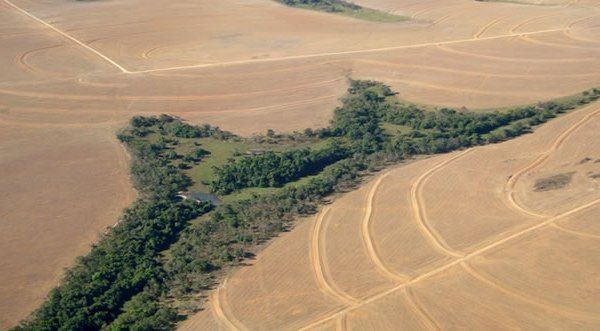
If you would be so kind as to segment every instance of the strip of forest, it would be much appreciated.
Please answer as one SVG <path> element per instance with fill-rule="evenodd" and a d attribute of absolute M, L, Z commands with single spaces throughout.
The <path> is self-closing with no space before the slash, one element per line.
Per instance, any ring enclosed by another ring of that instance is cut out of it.
<path fill-rule="evenodd" d="M 333 194 L 351 191 L 367 176 L 389 166 L 420 155 L 443 153 L 473 146 L 500 142 L 530 132 L 537 126 L 564 113 L 575 110 L 600 98 L 600 89 L 593 89 L 568 98 L 498 111 L 477 112 L 444 108 L 434 110 L 401 101 L 389 87 L 379 82 L 352 80 L 328 127 L 289 133 L 277 133 L 271 130 L 265 135 L 242 137 L 209 125 L 192 125 L 170 115 L 151 117 L 136 116 L 118 136 L 133 156 L 131 172 L 139 197 L 131 207 L 125 210 L 117 225 L 106 232 L 86 256 L 81 257 L 66 273 L 59 286 L 52 290 L 41 307 L 14 329 L 22 330 L 170 330 L 187 315 L 201 308 L 204 295 L 219 282 L 225 270 L 240 265 L 266 242 L 281 232 L 291 229 L 299 217 L 313 214 Z M 199 190 L 214 194 L 221 199 L 220 205 L 181 198 L 181 192 Z"/>
<path fill-rule="evenodd" d="M 307 9 L 343 15 L 365 20 L 377 22 L 398 22 L 407 20 L 408 17 L 396 15 L 382 11 L 365 7 L 343 0 L 274 0 L 291 7 Z"/>

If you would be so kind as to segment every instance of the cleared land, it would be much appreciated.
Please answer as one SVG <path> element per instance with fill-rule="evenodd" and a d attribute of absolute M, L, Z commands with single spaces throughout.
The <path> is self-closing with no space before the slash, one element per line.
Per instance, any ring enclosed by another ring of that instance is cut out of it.
<path fill-rule="evenodd" d="M 598 1 L 561 2 L 558 6 L 531 6 L 450 0 L 440 1 L 358 1 L 362 5 L 412 17 L 411 21 L 396 23 L 378 23 L 290 8 L 265 0 L 239 1 L 176 1 L 80 2 L 12 0 L 0 2 L 0 128 L 0 234 L 0 298 L 0 327 L 12 326 L 36 307 L 73 259 L 89 250 L 89 246 L 135 197 L 127 177 L 128 159 L 113 135 L 134 114 L 173 113 L 195 122 L 208 122 L 243 135 L 272 128 L 283 131 L 324 126 L 346 86 L 346 77 L 378 79 L 392 86 L 405 99 L 420 103 L 481 108 L 521 104 L 574 93 L 600 84 L 600 10 Z M 388 270 L 406 269 L 406 274 L 424 269 L 423 261 L 440 266 L 448 257 L 426 249 L 417 257 L 401 257 L 412 262 L 409 267 L 383 254 L 384 242 L 371 233 L 372 248 L 360 254 L 369 263 L 369 251 L 379 254 L 379 263 L 397 263 Z M 451 249 L 466 249 L 494 232 L 484 228 L 469 242 L 461 241 L 460 235 L 446 237 L 442 226 L 435 228 Z M 528 177 L 517 184 L 515 197 L 537 213 L 547 207 L 528 202 L 537 194 L 523 190 L 532 187 Z M 566 204 L 547 203 L 555 208 L 575 208 L 577 201 L 562 191 L 551 191 Z M 338 275 L 339 287 L 359 297 L 369 295 L 374 289 L 368 286 L 347 289 Z M 518 210 L 507 220 L 503 218 L 493 229 L 509 229 L 511 223 L 521 222 Z M 391 281 L 379 267 L 371 280 L 383 286 Z M 578 183 L 591 178 L 582 171 L 573 177 L 573 188 L 585 191 Z M 360 239 L 363 214 L 352 224 L 360 226 L 346 235 Z M 414 236 L 402 246 L 414 242 L 425 247 L 429 243 Z M 373 213 L 392 207 L 374 203 Z M 336 224 L 332 213 L 323 234 Z M 377 228 L 377 216 L 368 222 L 368 227 Z M 422 191 L 426 207 L 429 193 Z M 429 225 L 438 224 L 432 214 Z M 441 172 L 430 178 L 431 186 Z M 332 267 L 330 273 L 344 273 Z M 396 240 L 389 234 L 388 245 Z M 503 208 L 497 201 L 493 208 Z M 481 211 L 491 216 L 491 209 Z M 229 296 L 227 289 L 219 296 Z"/>
<path fill-rule="evenodd" d="M 600 122 L 600 107 L 597 103 L 544 126 L 534 133 L 501 144 L 476 147 L 468 151 L 434 157 L 395 168 L 373 179 L 369 185 L 343 196 L 316 216 L 316 221 L 307 220 L 265 249 L 251 267 L 243 268 L 233 274 L 213 307 L 225 303 L 230 316 L 221 316 L 204 310 L 182 325 L 182 329 L 192 329 L 218 316 L 222 326 L 234 319 L 240 328 L 257 329 L 311 329 L 341 327 L 349 329 L 379 328 L 392 329 L 402 325 L 415 329 L 494 328 L 507 325 L 518 329 L 573 328 L 593 329 L 600 326 L 600 312 L 597 306 L 599 260 L 595 253 L 600 245 L 593 216 L 600 204 L 600 190 L 588 190 L 586 195 L 572 195 L 560 210 L 544 209 L 545 216 L 532 216 L 529 205 L 519 197 L 526 193 L 537 194 L 532 186 L 520 183 L 539 169 L 556 171 L 566 164 L 582 162 L 578 154 L 569 153 L 569 146 L 579 146 L 581 152 L 593 153 L 596 146 L 584 143 L 587 135 L 597 135 L 596 125 Z M 519 209 L 506 198 L 508 180 L 523 169 L 528 169 L 515 184 Z M 320 294 L 310 293 L 311 304 L 290 298 L 307 295 L 307 288 L 320 289 Z M 539 161 L 539 155 L 562 159 L 561 164 Z M 311 226 L 322 229 L 317 242 L 309 230 Z M 312 257 L 319 255 L 318 267 Z M 324 289 L 335 289 L 336 296 Z M 292 262 L 293 268 L 282 268 Z"/>

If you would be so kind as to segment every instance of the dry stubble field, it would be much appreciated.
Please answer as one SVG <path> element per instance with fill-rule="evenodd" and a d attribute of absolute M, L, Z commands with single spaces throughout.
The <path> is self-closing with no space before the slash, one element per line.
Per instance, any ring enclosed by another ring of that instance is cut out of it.
<path fill-rule="evenodd" d="M 592 175 L 600 172 L 600 150 L 597 139 L 600 122 L 600 105 L 594 104 L 542 127 L 532 134 L 501 144 L 484 146 L 401 165 L 377 175 L 360 189 L 345 195 L 325 207 L 312 219 L 304 220 L 292 231 L 279 237 L 253 261 L 251 266 L 236 271 L 210 297 L 210 307 L 194 316 L 181 326 L 185 330 L 212 329 L 345 329 L 597 329 L 600 325 L 600 271 L 600 234 L 597 220 L 600 203 L 600 180 Z M 536 193 L 531 182 L 566 170 L 574 172 L 574 179 L 566 188 Z"/>
<path fill-rule="evenodd" d="M 267 0 L 179 1 L 66 1 L 0 0 L 0 170 L 0 327 L 12 326 L 36 307 L 76 257 L 88 251 L 89 246 L 135 197 L 128 179 L 128 158 L 114 134 L 134 114 L 172 113 L 194 122 L 209 122 L 244 135 L 272 128 L 282 131 L 324 126 L 345 89 L 347 77 L 376 79 L 391 85 L 403 99 L 419 103 L 474 108 L 504 107 L 572 94 L 600 84 L 600 4 L 597 0 L 549 1 L 534 5 L 458 0 L 428 1 L 361 0 L 357 3 L 412 17 L 408 22 L 382 24 L 288 8 Z M 213 294 L 210 307 L 183 326 L 273 328 L 328 327 L 434 327 L 489 326 L 501 319 L 511 326 L 598 328 L 597 290 L 599 261 L 592 255 L 598 244 L 597 205 L 577 209 L 597 200 L 598 183 L 589 177 L 599 163 L 576 164 L 586 157 L 598 159 L 597 117 L 592 116 L 552 146 L 558 135 L 598 107 L 594 106 L 546 125 L 535 134 L 508 143 L 427 159 L 399 168 L 333 203 L 314 222 L 306 221 L 264 250 L 251 268 L 239 269 L 222 289 Z M 553 174 L 576 171 L 571 186 L 557 191 L 531 192 L 533 181 Z M 520 234 L 506 243 L 502 238 Z"/>

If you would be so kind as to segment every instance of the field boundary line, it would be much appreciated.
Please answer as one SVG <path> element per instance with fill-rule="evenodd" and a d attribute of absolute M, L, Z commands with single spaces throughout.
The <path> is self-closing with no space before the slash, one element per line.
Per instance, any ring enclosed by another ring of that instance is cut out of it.
<path fill-rule="evenodd" d="M 491 288 L 496 290 L 523 302 L 564 315 L 568 315 L 585 319 L 598 319 L 598 316 L 592 313 L 575 310 L 565 307 L 559 306 L 553 303 L 547 302 L 518 292 L 518 290 L 512 289 L 505 286 L 492 277 L 491 277 L 483 272 L 477 270 L 464 261 L 459 264 L 465 271 L 474 278 L 487 285 Z"/>
<path fill-rule="evenodd" d="M 591 234 L 571 229 L 568 228 L 555 222 L 551 224 L 552 227 L 557 229 L 559 231 L 570 234 L 576 236 L 593 239 L 600 239 L 600 235 Z"/>
<path fill-rule="evenodd" d="M 504 19 L 504 17 L 502 17 L 488 23 L 484 26 L 476 33 L 474 37 L 478 39 L 481 39 L 483 35 L 484 34 L 491 28 L 498 23 Z"/>
<path fill-rule="evenodd" d="M 552 223 L 559 219 L 576 213 L 600 203 L 600 198 L 593 201 L 558 215 L 551 217 L 544 221 L 537 224 L 514 233 L 487 245 L 473 252 L 439 267 L 424 273 L 414 278 L 410 281 L 384 291 L 362 301 L 361 303 L 347 307 L 319 320 L 312 322 L 299 330 L 306 330 L 315 327 L 338 316 L 355 310 L 365 305 L 376 301 L 400 290 L 436 275 L 454 266 L 459 265 L 463 262 L 488 251 L 514 239 L 522 236 Z"/>
<path fill-rule="evenodd" d="M 244 331 L 249 330 L 233 317 L 228 316 L 228 315 L 223 308 L 221 297 L 221 292 L 226 286 L 228 279 L 224 279 L 226 280 L 214 291 L 211 296 L 211 310 L 215 318 L 219 323 L 224 325 L 228 330 Z"/>
<path fill-rule="evenodd" d="M 530 23 L 540 20 L 550 17 L 552 17 L 560 15 L 560 13 L 551 13 L 553 14 L 548 14 L 529 18 L 523 21 L 521 21 L 514 25 L 510 28 L 509 33 L 518 33 L 517 30 L 521 28 Z"/>
<path fill-rule="evenodd" d="M 474 149 L 468 149 L 440 162 L 419 176 L 411 186 L 410 192 L 411 202 L 411 206 L 413 217 L 418 228 L 428 242 L 437 250 L 446 255 L 456 257 L 462 257 L 465 255 L 461 252 L 458 252 L 449 247 L 445 241 L 429 223 L 426 216 L 424 203 L 422 193 L 423 186 L 431 176 L 444 167 L 454 161 L 471 152 Z"/>
<path fill-rule="evenodd" d="M 480 41 L 500 39 L 557 32 L 568 30 L 568 28 L 556 28 L 552 29 L 517 33 L 512 33 L 501 35 L 487 37 L 462 39 L 443 41 L 415 44 L 385 47 L 369 49 L 355 50 L 335 52 L 329 52 L 310 54 L 286 56 L 274 58 L 270 58 L 243 60 L 224 62 L 199 64 L 195 65 L 177 66 L 172 67 L 151 69 L 135 71 L 130 71 L 129 74 L 135 74 L 179 70 L 201 68 L 224 67 L 247 64 L 262 63 L 267 63 L 291 60 L 315 58 L 357 54 L 365 54 L 406 49 L 420 48 L 434 46 L 467 43 Z"/>
<path fill-rule="evenodd" d="M 337 319 L 336 324 L 336 331 L 345 331 L 348 329 L 347 322 L 347 315 L 345 314 L 343 314 Z"/>
<path fill-rule="evenodd" d="M 532 162 L 511 175 L 505 185 L 505 189 L 506 198 L 509 203 L 510 207 L 528 215 L 540 218 L 549 216 L 529 210 L 516 201 L 514 189 L 519 179 L 525 174 L 536 168 L 545 162 L 552 154 L 558 150 L 571 135 L 578 129 L 599 113 L 600 113 L 600 108 L 597 108 L 567 128 L 558 136 L 547 150 L 543 152 Z"/>
<path fill-rule="evenodd" d="M 374 242 L 371 231 L 371 224 L 375 197 L 382 182 L 390 173 L 389 171 L 379 176 L 369 191 L 367 197 L 366 209 L 361 224 L 361 237 L 367 251 L 367 253 L 371 261 L 384 276 L 396 282 L 406 282 L 409 278 L 405 275 L 397 274 L 389 269 L 382 260 Z"/>
<path fill-rule="evenodd" d="M 446 67 L 430 65 L 396 63 L 387 61 L 364 59 L 356 59 L 355 62 L 363 63 L 369 65 L 387 67 L 394 67 L 412 69 L 419 69 L 429 71 L 449 73 L 456 75 L 479 77 L 483 77 L 488 76 L 496 78 L 511 78 L 528 79 L 551 78 L 574 77 L 595 77 L 600 75 L 600 72 L 592 72 L 569 74 L 559 74 L 555 75 L 551 74 L 506 74 L 498 72 L 490 72 L 467 70 L 459 70 Z"/>
<path fill-rule="evenodd" d="M 321 241 L 321 234 L 323 221 L 329 212 L 331 207 L 327 206 L 322 209 L 317 216 L 314 222 L 313 230 L 311 234 L 310 245 L 311 264 L 317 284 L 320 290 L 341 303 L 349 305 L 355 304 L 360 301 L 339 289 L 335 285 L 329 274 L 328 276 L 327 268 L 321 251 L 323 248 Z"/>
<path fill-rule="evenodd" d="M 423 325 L 426 329 L 431 330 L 442 330 L 438 325 L 434 319 L 426 310 L 422 305 L 410 287 L 404 288 L 404 289 L 405 299 L 410 306 L 413 312 L 417 314 Z"/>
<path fill-rule="evenodd" d="M 64 37 L 84 48 L 98 56 L 121 71 L 123 73 L 129 74 L 133 72 L 128 70 L 107 56 L 95 49 L 82 42 L 70 35 L 30 13 L 15 4 L 9 0 L 4 0 L 5 3 L 22 14 L 49 28 Z"/>
<path fill-rule="evenodd" d="M 487 37 L 462 39 L 395 46 L 368 49 L 332 52 L 327 52 L 311 54 L 295 55 L 271 58 L 242 60 L 223 62 L 178 66 L 140 70 L 129 70 L 94 48 L 80 41 L 74 37 L 21 8 L 9 0 L 2 0 L 8 5 L 22 14 L 27 16 L 73 42 L 98 56 L 121 71 L 123 74 L 138 74 L 179 70 L 218 67 L 226 67 L 245 64 L 277 62 L 290 60 L 315 58 L 357 54 L 365 54 L 405 49 L 409 49 L 445 45 L 467 43 L 479 41 L 500 39 L 549 33 L 569 30 L 571 27 L 550 29 L 526 32 L 512 32 L 508 34 Z"/>

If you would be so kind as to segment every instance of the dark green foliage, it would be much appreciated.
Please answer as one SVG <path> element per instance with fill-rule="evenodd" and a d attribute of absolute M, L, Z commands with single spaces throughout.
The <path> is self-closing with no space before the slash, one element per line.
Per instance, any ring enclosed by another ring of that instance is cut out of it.
<path fill-rule="evenodd" d="M 121 330 L 170 330 L 174 328 L 176 322 L 179 318 L 176 310 L 161 303 L 161 291 L 156 288 L 158 286 L 150 286 L 135 296 L 123 306 L 123 312 L 109 325 L 107 329 L 112 331 Z"/>
<path fill-rule="evenodd" d="M 244 259 L 253 248 L 288 228 L 294 217 L 300 215 L 308 215 L 314 213 L 322 198 L 336 191 L 347 189 L 355 185 L 359 176 L 359 172 L 365 169 L 365 162 L 354 159 L 346 159 L 326 168 L 319 177 L 310 180 L 304 185 L 286 188 L 276 194 L 255 196 L 251 199 L 220 205 L 198 225 L 185 232 L 172 249 L 172 257 L 167 265 L 167 269 L 173 276 L 172 291 L 183 294 L 201 290 L 212 285 L 212 280 L 208 277 L 201 277 L 228 265 L 237 263 Z"/>
<path fill-rule="evenodd" d="M 173 202 L 166 200 L 155 200 L 147 201 L 139 200 L 132 207 L 127 209 L 119 225 L 112 229 L 92 250 L 88 255 L 79 259 L 75 266 L 67 272 L 62 284 L 51 292 L 47 301 L 35 314 L 32 320 L 24 324 L 24 329 L 39 330 L 97 330 L 107 326 L 119 315 L 124 304 L 135 295 L 143 290 L 145 286 L 153 282 L 163 282 L 163 271 L 156 255 L 177 239 L 177 235 L 186 225 L 188 221 L 208 211 L 211 206 L 187 202 Z"/>
<path fill-rule="evenodd" d="M 132 207 L 126 210 L 119 225 L 109 231 L 87 256 L 80 258 L 38 311 L 19 328 L 31 330 L 157 330 L 172 329 L 179 316 L 169 302 L 186 300 L 187 295 L 208 289 L 215 283 L 219 269 L 242 262 L 262 243 L 290 227 L 295 216 L 313 214 L 326 195 L 351 189 L 359 182 L 362 174 L 381 168 L 389 163 L 420 154 L 447 152 L 469 146 L 497 142 L 529 132 L 532 127 L 571 109 L 598 99 L 600 90 L 594 89 L 568 101 L 542 103 L 501 112 L 481 113 L 449 109 L 429 111 L 414 105 L 403 105 L 393 101 L 394 93 L 385 85 L 370 81 L 352 81 L 347 95 L 335 113 L 330 127 L 290 135 L 269 133 L 267 143 L 276 144 L 286 139 L 320 143 L 318 148 L 302 148 L 281 152 L 269 152 L 235 159 L 217 169 L 216 178 L 210 185 L 214 191 L 223 194 L 247 187 L 279 187 L 306 176 L 315 175 L 310 179 L 283 187 L 268 194 L 255 195 L 248 199 L 221 204 L 209 213 L 211 206 L 176 199 L 177 192 L 188 187 L 191 180 L 181 171 L 206 156 L 206 151 L 199 147 L 184 155 L 179 155 L 171 148 L 179 142 L 175 137 L 186 139 L 208 137 L 219 139 L 242 139 L 210 125 L 192 126 L 166 114 L 156 117 L 134 117 L 129 128 L 118 135 L 118 139 L 127 144 L 133 155 L 132 176 L 141 197 Z M 383 123 L 405 128 L 397 132 L 388 132 L 382 128 Z M 160 137 L 154 140 L 147 137 L 152 132 Z M 160 258 L 168 248 L 168 259 Z M 191 227 L 189 221 L 201 216 Z"/>
<path fill-rule="evenodd" d="M 193 138 L 212 137 L 224 140 L 232 138 L 234 135 L 228 132 L 220 130 L 218 127 L 213 127 L 209 125 L 197 126 L 193 126 L 178 120 L 176 121 L 172 121 L 168 123 L 163 124 L 161 128 L 164 133 L 173 135 L 173 136 L 181 138 Z"/>
<path fill-rule="evenodd" d="M 217 169 L 216 173 L 217 178 L 210 183 L 211 190 L 216 193 L 226 194 L 238 189 L 248 187 L 277 187 L 305 176 L 318 173 L 326 166 L 342 159 L 348 156 L 348 151 L 336 143 L 323 149 L 315 150 L 305 148 L 281 153 L 267 152 L 258 156 L 238 159 Z"/>
<path fill-rule="evenodd" d="M 375 22 L 400 22 L 408 19 L 408 17 L 400 16 L 374 9 L 368 8 L 355 4 L 351 1 L 341 0 L 274 0 L 288 6 L 332 13 L 339 14 Z"/>
<path fill-rule="evenodd" d="M 18 328 L 29 330 L 97 330 L 111 326 L 111 322 L 121 316 L 114 329 L 154 329 L 169 328 L 173 320 L 173 311 L 159 305 L 155 300 L 165 289 L 163 284 L 166 276 L 158 256 L 176 240 L 189 221 L 209 211 L 212 206 L 208 203 L 199 204 L 189 201 L 174 200 L 178 190 L 184 188 L 189 181 L 182 173 L 169 164 L 162 154 L 166 147 L 164 142 L 150 143 L 141 139 L 126 139 L 134 158 L 132 173 L 134 182 L 142 197 L 125 211 L 119 223 L 113 228 L 94 246 L 89 254 L 78 259 L 74 267 L 67 271 L 60 285 L 52 291 L 44 304 L 26 321 Z M 156 123 L 156 118 L 137 118 L 131 122 L 134 129 Z M 121 314 L 124 307 L 126 312 Z"/>
<path fill-rule="evenodd" d="M 190 155 L 194 158 L 194 159 L 199 160 L 211 153 L 201 148 L 195 148 Z"/>
<path fill-rule="evenodd" d="M 168 161 L 173 157 L 172 151 L 163 152 L 166 147 L 159 144 L 153 144 L 143 140 L 136 140 L 130 144 L 130 149 L 134 155 L 134 160 L 132 164 L 131 171 L 134 183 L 139 192 L 146 198 L 158 198 L 171 199 L 179 191 L 191 183 L 189 178 Z"/>
<path fill-rule="evenodd" d="M 130 121 L 130 125 L 135 128 L 148 127 L 152 126 L 158 123 L 159 119 L 155 117 L 134 116 Z"/>
<path fill-rule="evenodd" d="M 276 0 L 289 6 L 298 7 L 310 7 L 329 12 L 339 12 L 343 9 L 347 9 L 356 10 L 363 8 L 352 3 L 341 0 Z"/>

